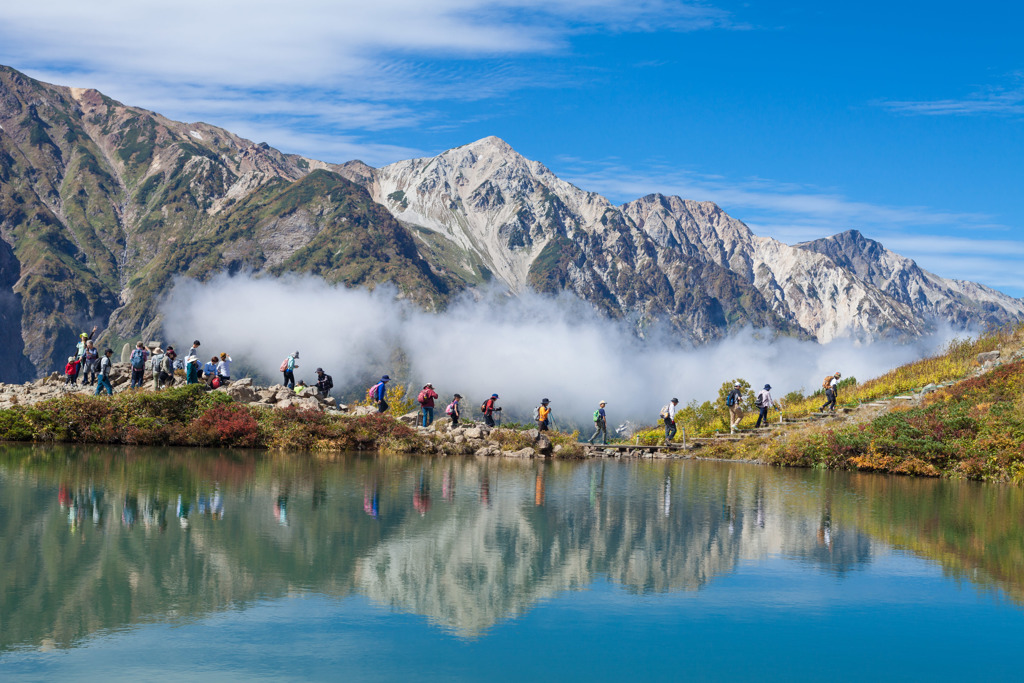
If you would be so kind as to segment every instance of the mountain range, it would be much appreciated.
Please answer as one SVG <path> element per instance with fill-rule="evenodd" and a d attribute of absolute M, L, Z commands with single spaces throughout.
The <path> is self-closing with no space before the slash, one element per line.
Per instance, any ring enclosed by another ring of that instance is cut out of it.
<path fill-rule="evenodd" d="M 337 165 L 282 152 L 204 123 L 183 123 L 112 100 L 97 91 L 45 84 L 8 67 L 0 67 L 0 381 L 19 381 L 61 367 L 79 332 L 97 326 L 103 345 L 161 336 L 161 307 L 177 276 L 205 280 L 219 273 L 308 274 L 345 285 L 372 287 L 389 281 L 404 298 L 438 312 L 460 291 L 493 283 L 515 294 L 529 288 L 545 293 L 572 292 L 611 318 L 628 320 L 642 334 L 654 325 L 669 325 L 682 339 L 703 344 L 747 326 L 827 342 L 839 337 L 911 339 L 946 323 L 961 327 L 999 325 L 1024 319 L 1024 302 L 979 284 L 939 277 L 855 231 L 793 246 L 757 234 L 715 204 L 653 194 L 621 205 L 562 180 L 539 162 L 528 160 L 494 136 L 429 157 L 373 168 L 357 160 Z"/>

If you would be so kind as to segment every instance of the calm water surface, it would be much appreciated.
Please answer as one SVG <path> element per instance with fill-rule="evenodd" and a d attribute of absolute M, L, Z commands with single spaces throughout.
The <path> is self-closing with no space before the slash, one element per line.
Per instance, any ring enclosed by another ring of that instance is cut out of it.
<path fill-rule="evenodd" d="M 599 461 L 554 463 L 354 456 L 331 462 L 227 452 L 0 446 L 0 680 L 239 679 L 472 680 L 1020 680 L 1019 654 L 1024 630 L 1024 497 L 1018 488 L 716 463 Z"/>

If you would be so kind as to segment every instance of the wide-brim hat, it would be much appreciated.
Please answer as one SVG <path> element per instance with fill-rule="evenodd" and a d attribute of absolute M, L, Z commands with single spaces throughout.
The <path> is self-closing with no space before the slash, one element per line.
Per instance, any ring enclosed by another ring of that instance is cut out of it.
<path fill-rule="evenodd" d="M 546 404 L 550 403 L 549 399 L 545 398 L 541 401 L 542 404 Z"/>
<path fill-rule="evenodd" d="M 765 384 L 764 387 L 765 390 L 771 390 L 771 388 L 772 388 L 770 384 Z"/>
<path fill-rule="evenodd" d="M 390 377 L 387 375 L 383 375 L 381 379 L 381 381 L 385 382 L 390 381 Z"/>

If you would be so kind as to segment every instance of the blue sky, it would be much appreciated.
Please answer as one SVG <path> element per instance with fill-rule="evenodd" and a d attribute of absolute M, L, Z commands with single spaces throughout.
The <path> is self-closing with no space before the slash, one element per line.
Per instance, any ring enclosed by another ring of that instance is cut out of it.
<path fill-rule="evenodd" d="M 374 165 L 434 153 L 493 134 L 567 179 L 619 202 L 656 191 L 716 202 L 755 230 L 791 243 L 856 228 L 941 275 L 975 280 L 1024 297 L 1024 167 L 1024 51 L 1019 47 L 1024 10 L 1005 2 L 861 2 L 685 3 L 660 0 L 376 0 L 372 3 L 328 0 L 252 1 L 145 3 L 111 0 L 101 4 L 52 0 L 44 5 L 12 2 L 0 8 L 0 62 L 51 82 L 99 89 L 116 98 L 185 121 L 203 120 L 288 151 L 337 162 L 359 157 Z"/>

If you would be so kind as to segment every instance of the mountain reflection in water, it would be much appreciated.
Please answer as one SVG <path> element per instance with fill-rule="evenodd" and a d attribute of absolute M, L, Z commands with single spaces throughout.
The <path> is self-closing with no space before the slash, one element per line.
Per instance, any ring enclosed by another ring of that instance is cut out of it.
<path fill-rule="evenodd" d="M 177 622 L 304 591 L 337 596 L 356 594 L 393 609 L 420 615 L 464 638 L 480 637 L 491 627 L 567 590 L 585 589 L 602 578 L 636 594 L 698 590 L 746 562 L 780 555 L 841 577 L 899 546 L 941 563 L 947 571 L 984 588 L 999 588 L 1019 602 L 1024 574 L 1024 544 L 1018 529 L 1024 505 L 1018 488 L 699 462 L 543 462 L 350 456 L 333 463 L 236 453 L 0 446 L 0 651 L 23 647 L 68 647 L 97 632 L 153 621 Z"/>

